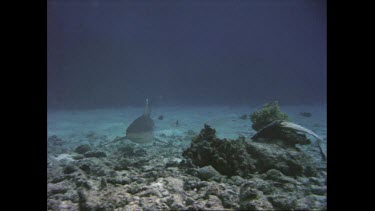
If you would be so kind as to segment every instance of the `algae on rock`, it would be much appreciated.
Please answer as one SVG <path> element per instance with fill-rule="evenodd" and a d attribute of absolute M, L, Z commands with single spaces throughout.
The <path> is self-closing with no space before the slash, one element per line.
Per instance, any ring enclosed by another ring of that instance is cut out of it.
<path fill-rule="evenodd" d="M 254 112 L 250 115 L 250 118 L 253 124 L 252 123 L 252 128 L 257 131 L 258 131 L 267 125 L 276 120 L 288 120 L 288 115 L 282 112 L 281 111 L 277 101 L 273 101 L 275 102 L 265 104 L 262 109 Z"/>

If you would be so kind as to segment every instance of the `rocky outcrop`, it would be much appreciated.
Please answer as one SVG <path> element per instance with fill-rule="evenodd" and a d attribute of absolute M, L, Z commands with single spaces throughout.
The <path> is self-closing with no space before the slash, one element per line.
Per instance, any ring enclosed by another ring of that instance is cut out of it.
<path fill-rule="evenodd" d="M 183 156 L 191 160 L 194 165 L 201 167 L 208 166 L 210 165 L 223 175 L 232 176 L 238 175 L 244 177 L 257 172 L 259 173 L 263 173 L 271 169 L 276 169 L 289 176 L 313 176 L 316 174 L 316 170 L 314 166 L 310 164 L 312 161 L 306 154 L 296 149 L 283 147 L 279 145 L 266 143 L 258 143 L 250 141 L 245 141 L 243 137 L 235 140 L 218 139 L 215 134 L 217 131 L 206 124 L 204 128 L 198 136 L 193 139 L 190 147 L 183 152 Z"/>
<path fill-rule="evenodd" d="M 298 209 L 309 210 L 313 209 L 322 210 L 326 209 L 326 189 L 325 174 L 318 172 L 307 174 L 308 158 L 302 152 L 272 144 L 251 142 L 242 137 L 237 140 L 218 139 L 213 128 L 206 126 L 201 133 L 195 136 L 190 146 L 186 150 L 185 158 L 182 157 L 183 147 L 190 143 L 185 140 L 193 135 L 185 136 L 167 136 L 162 141 L 184 140 L 170 145 L 160 145 L 145 146 L 121 144 L 98 148 L 91 146 L 92 150 L 84 153 L 101 151 L 105 153 L 107 157 L 86 157 L 82 154 L 77 154 L 73 148 L 66 154 L 59 155 L 62 159 L 54 159 L 51 155 L 51 162 L 47 169 L 47 210 L 263 210 L 294 210 Z M 80 155 L 80 159 L 71 158 Z"/>

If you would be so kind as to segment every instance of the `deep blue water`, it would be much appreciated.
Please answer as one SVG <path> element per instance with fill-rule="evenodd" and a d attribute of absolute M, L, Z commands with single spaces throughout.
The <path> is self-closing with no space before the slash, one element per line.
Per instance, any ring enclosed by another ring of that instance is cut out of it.
<path fill-rule="evenodd" d="M 293 0 L 211 1 L 207 0 L 195 1 L 154 1 L 76 0 L 56 1 L 48 0 L 48 108 L 87 108 L 120 107 L 130 105 L 144 105 L 144 98 L 150 98 L 153 104 L 177 105 L 244 104 L 259 105 L 276 99 L 282 104 L 313 104 L 326 102 L 326 0 Z"/>

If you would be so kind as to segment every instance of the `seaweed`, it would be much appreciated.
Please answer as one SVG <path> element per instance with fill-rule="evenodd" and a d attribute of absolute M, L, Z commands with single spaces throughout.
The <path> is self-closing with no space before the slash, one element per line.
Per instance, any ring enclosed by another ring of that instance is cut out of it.
<path fill-rule="evenodd" d="M 257 131 L 258 131 L 267 125 L 276 120 L 283 120 L 287 121 L 289 118 L 287 114 L 282 112 L 281 111 L 279 106 L 278 101 L 273 101 L 275 102 L 265 104 L 262 109 L 254 112 L 250 115 L 250 118 L 253 124 L 252 123 L 252 128 Z"/>

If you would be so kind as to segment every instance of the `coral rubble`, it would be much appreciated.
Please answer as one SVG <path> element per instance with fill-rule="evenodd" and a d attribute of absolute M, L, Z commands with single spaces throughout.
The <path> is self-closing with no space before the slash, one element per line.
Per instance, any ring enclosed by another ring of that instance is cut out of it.
<path fill-rule="evenodd" d="M 51 156 L 47 170 L 47 210 L 240 210 L 267 210 L 284 209 L 322 210 L 326 209 L 326 190 L 325 173 L 316 170 L 309 162 L 309 157 L 299 150 L 265 142 L 254 142 L 243 137 L 234 140 L 220 139 L 216 137 L 216 130 L 206 125 L 198 135 L 192 132 L 180 137 L 165 136 L 163 141 L 167 142 L 177 140 L 186 140 L 194 136 L 189 147 L 181 141 L 172 145 L 161 146 L 157 145 L 144 146 L 125 143 L 120 143 L 104 147 L 84 146 L 68 149 L 59 160 Z M 59 149 L 50 150 L 54 154 L 59 153 Z M 48 145 L 55 148 L 63 146 Z"/>

